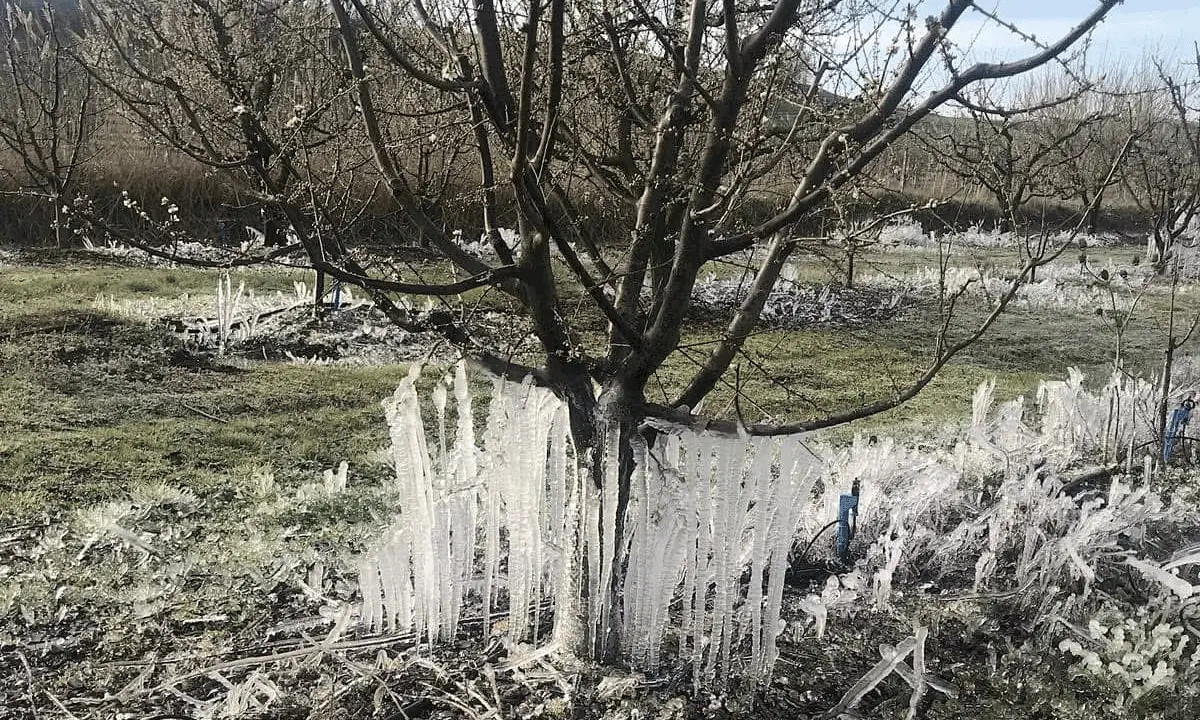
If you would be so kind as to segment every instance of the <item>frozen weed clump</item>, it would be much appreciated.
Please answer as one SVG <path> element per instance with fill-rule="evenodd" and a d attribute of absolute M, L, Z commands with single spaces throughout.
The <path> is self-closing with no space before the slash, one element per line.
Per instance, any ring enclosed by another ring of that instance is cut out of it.
<path fill-rule="evenodd" d="M 971 422 L 953 441 L 916 450 L 888 440 L 857 442 L 830 458 L 825 506 L 854 481 L 861 482 L 859 556 L 856 571 L 871 580 L 852 594 L 887 608 L 895 591 L 922 582 L 967 589 L 976 597 L 997 596 L 1028 619 L 1019 642 L 1055 648 L 1073 658 L 1073 670 L 1118 687 L 1117 706 L 1154 693 L 1194 687 L 1200 673 L 1200 654 L 1193 645 L 1198 630 L 1190 626 L 1200 590 L 1194 567 L 1200 559 L 1195 547 L 1181 551 L 1170 561 L 1153 560 L 1168 537 L 1194 536 L 1198 525 L 1195 511 L 1176 497 L 1169 504 L 1152 491 L 1139 462 L 1108 465 L 1098 474 L 1089 463 L 1131 460 L 1130 451 L 1152 437 L 1152 417 L 1141 412 L 1154 395 L 1149 384 L 1117 376 L 1096 391 L 1084 388 L 1082 375 L 1072 371 L 1066 381 L 1045 382 L 1039 394 L 1040 419 L 1027 420 L 1020 400 L 995 406 L 988 383 L 977 392 Z M 827 583 L 824 591 L 807 596 L 802 607 L 822 628 L 844 603 L 845 589 Z M 808 533 L 821 516 L 801 518 L 801 530 Z"/>
<path fill-rule="evenodd" d="M 1115 687 L 1117 695 L 1113 710 L 1119 710 L 1127 703 L 1155 691 L 1195 695 L 1200 674 L 1200 647 L 1182 625 L 1156 622 L 1147 608 L 1139 608 L 1130 616 L 1124 608 L 1108 604 L 1103 607 L 1085 628 L 1072 627 L 1073 633 L 1059 643 L 1058 650 L 1075 659 L 1071 669 L 1078 674 L 1087 674 Z"/>
<path fill-rule="evenodd" d="M 931 243 L 931 238 L 925 234 L 920 224 L 915 222 L 899 222 L 885 225 L 880 231 L 878 243 L 882 248 L 907 247 L 917 247 L 926 246 Z"/>
<path fill-rule="evenodd" d="M 762 312 L 760 322 L 772 327 L 792 328 L 818 325 L 847 326 L 865 324 L 890 317 L 896 312 L 904 298 L 905 291 L 898 289 L 862 288 L 849 289 L 835 285 L 805 286 L 795 281 L 795 266 L 790 266 L 792 278 L 769 293 Z M 694 308 L 702 313 L 727 313 L 740 305 L 750 290 L 749 283 L 734 279 L 723 280 L 711 277 L 696 285 L 693 294 Z"/>
<path fill-rule="evenodd" d="M 224 354 L 233 335 L 233 327 L 235 319 L 241 308 L 241 303 L 245 288 L 244 282 L 240 282 L 237 291 L 233 292 L 231 276 L 224 272 L 218 280 L 216 296 L 216 313 L 218 354 Z"/>
<path fill-rule="evenodd" d="M 1148 416 L 1137 421 L 1133 411 L 1146 401 L 1149 385 L 1116 379 L 1095 394 L 1082 388 L 1082 376 L 1073 372 L 1067 381 L 1042 383 L 1040 427 L 1031 427 L 1022 420 L 1022 401 L 992 407 L 990 384 L 982 387 L 976 396 L 972 424 L 951 444 L 919 451 L 885 441 L 871 446 L 859 441 L 831 464 L 833 474 L 861 479 L 860 522 L 869 536 L 878 537 L 866 551 L 876 575 L 876 601 L 884 602 L 897 570 L 914 575 L 931 572 L 934 576 L 970 572 L 976 592 L 1024 590 L 1034 602 L 1040 591 L 1074 578 L 1085 594 L 1096 576 L 1098 564 L 1112 562 L 1110 556 L 1135 540 L 1144 524 L 1162 517 L 1162 502 L 1147 490 L 1115 479 L 1083 502 L 1062 489 L 1071 482 L 1067 469 L 1108 449 L 1124 451 L 1152 432 Z"/>
<path fill-rule="evenodd" d="M 1128 269 L 1115 267 L 1111 263 L 1106 267 L 1092 267 L 1087 273 L 1076 266 L 1051 265 L 1039 269 L 1035 279 L 1022 285 L 1011 302 L 1014 308 L 1116 313 L 1128 312 L 1141 294 L 1166 292 L 1170 289 L 1164 285 L 1149 283 L 1149 276 L 1154 271 L 1144 265 Z M 931 267 L 924 267 L 903 273 L 863 273 L 861 285 L 892 289 L 898 292 L 938 292 L 943 286 L 948 294 L 965 289 L 969 295 L 987 300 L 997 298 L 1007 291 L 1015 275 L 1015 269 L 1004 270 L 986 266 L 977 268 L 953 266 L 944 271 Z M 1098 279 L 1102 270 L 1109 278 L 1106 282 Z"/>

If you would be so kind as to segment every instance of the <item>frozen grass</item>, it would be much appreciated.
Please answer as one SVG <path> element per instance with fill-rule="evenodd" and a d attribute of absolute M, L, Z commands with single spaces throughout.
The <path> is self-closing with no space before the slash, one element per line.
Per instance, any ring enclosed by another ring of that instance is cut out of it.
<path fill-rule="evenodd" d="M 384 440 L 376 404 L 401 371 L 390 367 L 330 368 L 270 367 L 221 372 L 197 370 L 173 364 L 174 348 L 159 332 L 139 325 L 112 324 L 107 315 L 59 313 L 28 318 L 29 327 L 55 326 L 44 334 L 10 340 L 0 331 L 0 358 L 6 367 L 0 393 L 0 449 L 9 476 L 23 481 L 6 485 L 0 493 L 0 514 L 15 522 L 64 511 L 120 496 L 129 484 L 161 480 L 211 496 L 231 483 L 226 475 L 246 466 L 272 466 L 286 479 L 368 453 Z"/>
<path fill-rule="evenodd" d="M 110 416 L 109 406 L 150 422 L 177 398 L 159 397 L 182 389 L 154 385 L 183 372 L 163 365 L 166 350 L 139 360 L 139 348 L 154 348 L 154 334 L 118 325 L 112 348 L 90 353 L 85 348 L 99 333 L 71 327 L 108 322 L 109 313 L 94 314 L 97 303 L 115 314 L 148 318 L 160 312 L 202 311 L 214 301 L 215 273 L 178 269 L 51 266 L 7 268 L 0 290 L 0 338 L 14 331 L 47 330 L 48 334 L 9 339 L 3 346 L 7 370 L 1 389 L 9 415 L 24 415 L 19 427 L 55 428 L 60 407 L 80 408 L 84 415 Z M 800 332 L 764 330 L 748 339 L 744 356 L 739 358 L 741 387 L 751 397 L 742 408 L 747 420 L 811 417 L 885 394 L 910 379 L 926 362 L 937 317 L 928 306 L 916 302 L 900 317 L 866 327 L 847 329 L 826 328 Z M 1003 317 L 982 341 L 949 366 L 936 382 L 910 404 L 869 422 L 865 428 L 917 429 L 940 426 L 967 411 L 971 393 L 980 381 L 996 375 L 998 399 L 1033 394 L 1040 376 L 1060 376 L 1066 366 L 1076 366 L 1092 377 L 1105 376 L 1117 341 L 1112 318 L 1084 310 L 1019 306 Z M 305 384 L 297 378 L 311 378 L 317 397 L 336 397 L 320 390 L 324 368 L 298 368 L 280 373 L 263 369 L 224 377 L 208 391 L 201 376 L 197 392 L 219 394 L 221 386 L 239 388 L 229 393 L 236 407 L 252 404 L 270 411 L 271 402 L 294 408 L 286 393 Z M 1156 292 L 1138 304 L 1138 312 L 1124 332 L 1124 354 L 1131 370 L 1149 375 L 1157 369 L 1165 327 L 1165 296 Z M 668 398 L 680 389 L 694 363 L 703 359 L 720 327 L 690 322 L 683 349 L 659 372 L 649 388 L 653 400 Z M 310 279 L 290 272 L 239 272 L 232 275 L 262 300 L 293 296 L 295 282 Z M 929 259 L 916 251 L 876 257 L 894 273 L 906 272 Z M 731 386 L 722 386 L 706 401 L 706 411 L 725 417 L 734 416 Z M 366 367 L 334 371 L 348 378 L 394 377 L 397 371 Z M 106 374 L 140 383 L 132 395 L 125 389 L 109 391 L 97 380 Z M 960 327 L 968 327 L 982 317 L 982 302 L 962 308 Z M 355 390 L 364 419 L 373 415 L 374 395 Z M 1121 260 L 1128 250 L 1097 251 L 1095 264 Z M 201 405 L 224 415 L 225 394 Z M 1182 306 L 1189 311 L 1197 305 L 1193 293 L 1182 295 Z M 98 398 L 75 394 L 90 386 L 100 390 Z M 181 417 L 189 413 L 175 410 L 165 417 Z M 371 386 L 380 391 L 387 385 L 373 380 Z M 440 272 L 436 267 L 426 267 L 424 274 Z M 1182 349 L 1190 353 L 1195 339 Z"/>
<path fill-rule="evenodd" d="M 158 307 L 188 309 L 212 306 L 218 274 L 211 270 L 97 266 L 84 264 L 76 265 L 20 266 L 6 269 L 4 281 L 0 286 L 0 319 L 33 315 L 42 312 L 56 312 L 66 309 L 80 310 L 91 309 L 98 303 L 107 304 L 103 309 L 144 318 L 152 317 Z M 244 280 L 258 295 L 293 294 L 295 281 L 311 281 L 312 274 L 298 271 L 242 270 L 233 273 L 234 281 Z M 145 310 L 138 310 L 140 302 L 145 304 Z"/>

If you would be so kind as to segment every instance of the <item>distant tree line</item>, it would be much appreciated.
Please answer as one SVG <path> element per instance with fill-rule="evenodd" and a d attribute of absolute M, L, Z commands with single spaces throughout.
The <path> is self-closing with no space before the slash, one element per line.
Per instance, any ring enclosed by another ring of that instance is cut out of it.
<path fill-rule="evenodd" d="M 842 206 L 804 218 L 808 233 L 833 233 L 840 226 L 908 206 L 929 230 L 941 230 L 979 223 L 1008 230 L 1062 223 L 1076 210 L 1087 209 L 1089 231 L 1150 232 L 1164 252 L 1185 231 L 1197 202 L 1196 162 L 1179 162 L 1180 153 L 1193 154 L 1188 109 L 1195 104 L 1195 63 L 1168 70 L 1149 57 L 1140 68 L 1111 71 L 1098 80 L 1058 66 L 1002 84 L 967 89 L 891 144 L 868 171 L 840 193 Z M 57 242 L 66 242 L 53 198 L 68 198 L 77 189 L 113 208 L 127 191 L 144 204 L 169 194 L 193 228 L 212 234 L 222 222 L 259 223 L 253 187 L 232 174 L 215 174 L 213 165 L 188 147 L 195 123 L 206 123 L 204 103 L 185 105 L 193 115 L 148 111 L 156 99 L 132 93 L 132 84 L 147 84 L 116 66 L 135 57 L 121 54 L 112 35 L 122 24 L 107 27 L 99 18 L 116 13 L 122 3 L 91 0 L 3 0 L 0 18 L 4 64 L 0 90 L 9 101 L 0 109 L 0 183 L 8 195 L 0 205 L 0 231 L 36 242 L 50 230 Z M 228 8 L 253 8 L 243 38 L 265 46 L 243 60 L 264 63 L 255 73 L 263 109 L 287 95 L 297 100 L 325 93 L 319 103 L 336 104 L 343 115 L 317 139 L 307 132 L 303 151 L 311 158 L 337 158 L 339 192 L 357 196 L 361 232 L 409 232 L 381 198 L 361 125 L 357 122 L 336 24 L 318 3 L 236 2 Z M 646 124 L 649 108 L 622 101 L 630 88 L 661 86 L 665 75 L 661 56 L 632 44 L 619 67 L 596 66 L 599 82 L 594 100 L 577 99 L 572 111 L 590 120 L 574 161 L 584 169 L 561 188 L 591 218 L 596 242 L 611 240 L 635 210 L 586 184 L 609 186 L 635 177 L 649 150 L 637 147 L 635 129 Z M 488 226 L 474 210 L 477 181 L 469 121 L 448 121 L 448 109 L 424 105 L 425 88 L 410 85 L 377 95 L 393 103 L 378 113 L 415 167 L 413 200 L 440 223 L 475 237 Z M 817 110 L 827 124 L 853 115 L 861 102 L 852 85 L 829 83 L 818 58 L 801 57 L 771 70 L 770 100 L 762 104 L 767 134 L 796 146 L 820 140 L 808 123 L 792 124 Z M 748 219 L 769 217 L 795 178 L 805 173 L 804 152 L 777 158 L 753 185 L 745 184 L 735 208 Z M 146 69 L 174 70 L 180 88 L 209 70 L 156 38 L 126 32 L 124 50 L 144 49 Z M 144 20 L 204 11 L 205 3 L 167 3 L 146 7 Z M 492 187 L 495 223 L 512 225 L 515 198 L 503 187 Z M 387 27 L 409 34 L 424 54 L 437 50 L 408 19 Z M 364 62 L 387 59 L 387 47 L 363 43 Z M 406 80 L 391 71 L 371 77 L 381 88 Z M 1108 171 L 1127 138 L 1135 139 L 1115 174 Z M 347 22 L 370 38 L 371 24 L 356 15 Z M 310 17 L 297 25 L 279 18 L 298 11 Z M 596 37 L 591 55 L 602 52 L 610 37 Z M 270 53 L 267 46 L 288 44 L 284 53 Z M 237 161 L 225 156 L 215 167 Z M 290 83 L 289 93 L 272 86 Z M 176 92 L 160 83 L 157 92 Z"/>

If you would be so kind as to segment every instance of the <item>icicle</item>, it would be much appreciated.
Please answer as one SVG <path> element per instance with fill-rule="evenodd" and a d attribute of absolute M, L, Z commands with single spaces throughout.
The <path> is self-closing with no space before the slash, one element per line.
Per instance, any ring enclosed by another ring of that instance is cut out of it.
<path fill-rule="evenodd" d="M 457 427 L 454 447 L 455 491 L 457 498 L 453 526 L 453 578 L 455 583 L 453 598 L 455 611 L 454 624 L 450 631 L 451 636 L 457 634 L 457 624 L 466 596 L 466 589 L 474 572 L 478 499 L 478 462 L 473 413 L 465 362 L 460 361 L 455 368 L 454 386 L 457 414 Z"/>
<path fill-rule="evenodd" d="M 565 503 L 563 507 L 561 532 L 555 537 L 559 547 L 559 561 L 554 579 L 555 585 L 554 597 L 555 607 L 554 629 L 552 642 L 560 647 L 570 648 L 578 646 L 583 636 L 583 628 L 580 622 L 580 589 L 581 569 L 578 565 L 580 556 L 579 551 L 584 540 L 580 528 L 584 528 L 582 507 L 587 480 L 582 473 L 573 470 L 579 466 L 575 463 L 564 463 Z M 566 441 L 562 443 L 566 451 L 573 454 L 568 434 Z M 565 434 L 560 415 L 559 435 Z"/>
<path fill-rule="evenodd" d="M 696 580 L 695 591 L 691 599 L 693 619 L 691 664 L 694 669 L 693 687 L 698 692 L 707 674 L 704 661 L 706 647 L 711 641 L 711 618 L 707 611 L 711 582 L 712 507 L 710 492 L 715 441 L 711 438 L 700 436 L 697 440 L 696 473 L 691 481 L 695 486 L 695 496 L 698 519 L 695 562 L 695 572 Z"/>
<path fill-rule="evenodd" d="M 603 635 L 608 631 L 610 614 L 616 610 L 611 604 L 612 595 L 610 590 L 613 580 L 612 575 L 619 542 L 624 540 L 616 537 L 617 506 L 620 483 L 618 479 L 619 467 L 620 439 L 618 429 L 615 424 L 605 433 L 607 444 L 603 451 L 605 455 L 604 466 L 606 473 L 600 493 L 600 507 L 601 527 L 605 530 L 601 536 L 599 585 L 595 590 L 596 614 L 592 617 L 601 623 L 599 629 L 603 643 L 607 646 L 608 638 Z"/>
<path fill-rule="evenodd" d="M 435 641 L 454 637 L 478 554 L 483 557 L 481 603 L 488 618 L 503 599 L 508 601 L 507 633 L 512 641 L 538 640 L 541 606 L 548 596 L 556 603 L 553 643 L 575 647 L 581 632 L 578 602 L 587 602 L 593 638 L 603 645 L 611 612 L 622 611 L 622 649 L 639 669 L 657 669 L 667 633 L 678 638 L 680 658 L 691 662 L 696 686 L 721 687 L 733 673 L 767 682 L 776 657 L 783 584 L 793 533 L 807 507 L 821 463 L 798 439 L 720 438 L 682 430 L 659 433 L 653 447 L 633 438 L 634 467 L 622 538 L 615 537 L 620 449 L 616 432 L 608 427 L 602 459 L 608 476 L 599 491 L 573 460 L 566 405 L 544 388 L 496 380 L 479 452 L 465 367 L 459 365 L 446 383 L 435 386 L 436 458 L 430 456 L 416 392 L 418 369 L 414 367 L 385 405 L 391 439 L 395 486 L 401 505 L 396 523 L 383 541 L 361 562 L 362 620 L 373 628 L 411 631 Z M 621 607 L 610 607 L 615 559 L 624 558 Z M 861 473 L 893 450 L 863 446 Z M 452 441 L 447 424 L 448 386 L 453 388 L 456 423 Z M 733 664 L 748 651 L 752 656 L 748 665 Z"/>
<path fill-rule="evenodd" d="M 750 496 L 747 517 L 747 530 L 751 539 L 750 558 L 751 577 L 746 600 L 750 615 L 751 655 L 755 664 L 753 671 L 757 675 L 759 658 L 761 658 L 763 639 L 763 591 L 764 573 L 769 555 L 769 512 L 775 508 L 780 484 L 771 481 L 771 469 L 775 459 L 774 446 L 769 442 L 760 440 L 754 444 L 754 458 L 746 477 L 746 483 Z"/>

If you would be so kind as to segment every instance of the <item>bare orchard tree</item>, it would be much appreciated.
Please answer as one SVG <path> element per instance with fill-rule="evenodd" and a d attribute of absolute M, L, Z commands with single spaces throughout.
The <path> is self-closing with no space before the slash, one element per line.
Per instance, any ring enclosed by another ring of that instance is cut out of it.
<path fill-rule="evenodd" d="M 334 0 L 325 7 L 296 0 L 170 3 L 170 11 L 149 0 L 106 0 L 96 37 L 106 40 L 99 77 L 158 136 L 214 167 L 236 173 L 288 219 L 311 265 L 368 290 L 397 323 L 431 325 L 496 371 L 532 375 L 567 401 L 579 460 L 604 492 L 613 553 L 599 559 L 612 579 L 606 602 L 583 605 L 581 650 L 612 660 L 620 647 L 625 511 L 629 498 L 635 436 L 647 416 L 696 425 L 691 409 L 724 383 L 789 259 L 809 252 L 801 229 L 891 144 L 970 86 L 1017 76 L 1054 61 L 1101 20 L 1118 0 L 1102 0 L 1073 30 L 1050 42 L 1030 41 L 1028 56 L 1010 62 L 964 63 L 954 45 L 955 28 L 976 3 L 949 0 L 938 15 L 920 19 L 902 3 L 783 0 L 774 3 L 694 2 L 532 3 Z M 354 109 L 361 140 L 397 214 L 457 270 L 453 281 L 432 284 L 400 275 L 388 258 L 373 262 L 344 236 L 331 239 L 324 205 L 307 197 L 342 179 L 327 166 L 301 160 L 341 126 L 344 108 Z M 750 268 L 747 292 L 685 381 L 663 402 L 653 402 L 647 387 L 679 350 L 697 278 L 707 265 L 737 256 Z M 520 367 L 478 343 L 460 316 L 448 310 L 414 315 L 392 302 L 396 292 L 448 297 L 476 288 L 493 288 L 521 309 L 539 348 L 536 367 Z M 473 157 L 472 196 L 489 253 L 484 257 L 443 223 L 419 186 L 410 142 L 418 133 L 464 144 Z M 928 366 L 907 386 L 856 407 L 774 423 L 737 423 L 743 432 L 770 436 L 836 425 L 896 407 L 916 395 L 954 355 L 980 336 L 1040 259 L 1033 257 L 983 325 L 939 332 Z M 309 37 L 311 62 L 332 64 L 319 83 L 293 83 L 295 59 L 275 57 Z M 318 7 L 330 8 L 341 48 L 328 53 Z M 252 33 L 253 17 L 277 23 L 269 46 Z M 604 224 L 620 231 L 597 238 L 596 207 L 612 209 Z M 303 105 L 296 128 L 289 129 L 292 104 Z M 515 247 L 499 230 L 515 227 Z M 302 99 L 281 96 L 303 87 Z M 705 426 L 734 430 L 733 422 Z"/>
<path fill-rule="evenodd" d="M 1106 2 L 1066 36 L 1019 61 L 959 66 L 948 46 L 949 32 L 974 3 L 954 2 L 922 24 L 910 16 L 874 80 L 857 86 L 857 96 L 831 106 L 817 90 L 795 98 L 777 98 L 775 76 L 808 75 L 815 90 L 834 83 L 836 75 L 855 76 L 867 58 L 868 42 L 842 53 L 829 38 L 869 25 L 874 7 L 787 2 L 746 11 L 732 2 L 710 12 L 706 3 L 660 8 L 635 3 L 592 13 L 587 7 L 568 13 L 560 3 L 516 9 L 516 19 L 482 0 L 470 12 L 416 3 L 413 17 L 386 17 L 359 0 L 348 0 L 386 58 L 417 81 L 463 101 L 478 120 L 476 145 L 487 158 L 509 157 L 506 177 L 491 175 L 495 163 L 481 163 L 481 185 L 505 184 L 515 199 L 521 253 L 483 271 L 473 262 L 463 269 L 481 284 L 502 284 L 521 298 L 547 355 L 542 377 L 573 402 L 587 448 L 595 433 L 630 432 L 632 418 L 643 413 L 676 413 L 645 403 L 645 384 L 675 349 L 699 270 L 708 262 L 768 243 L 751 291 L 713 353 L 670 407 L 693 407 L 718 384 L 753 326 L 786 258 L 802 248 L 790 230 L 826 204 L 835 191 L 865 171 L 887 145 L 972 84 L 1019 75 L 1051 61 L 1087 32 L 1116 3 Z M 615 268 L 597 253 L 585 262 L 572 242 L 579 229 L 572 223 L 564 188 L 581 174 L 595 187 L 624 199 L 636 212 Z M 610 324 L 607 351 L 601 358 L 585 354 L 562 307 L 550 257 L 553 246 Z M 734 205 L 765 185 L 781 158 L 805 171 L 776 211 L 753 223 Z M 622 91 L 613 110 L 638 116 L 610 131 L 596 125 L 593 95 L 598 69 L 607 69 Z M 354 61 L 363 43 L 359 26 L 349 23 L 346 4 L 334 2 L 361 98 L 374 99 L 371 78 Z M 402 201 L 406 184 L 403 170 L 380 132 L 369 131 L 381 171 Z M 865 416 L 903 401 L 892 398 L 863 408 L 759 432 L 792 432 Z M 652 55 L 664 57 L 672 72 L 670 82 L 635 86 L 630 69 Z M 407 48 L 401 43 L 417 29 L 445 56 L 440 68 L 421 60 L 429 47 Z M 784 99 L 795 111 L 785 131 L 766 132 L 763 128 Z M 935 70 L 949 79 L 923 98 L 913 91 L 918 79 Z M 625 172 L 609 168 L 608 151 L 625 149 Z M 600 397 L 592 397 L 591 379 L 601 382 Z M 376 120 L 364 111 L 367 127 Z"/>
<path fill-rule="evenodd" d="M 218 242 L 218 232 L 202 238 L 187 228 L 204 224 L 203 218 L 181 223 L 175 198 L 125 196 L 125 214 L 112 217 L 82 200 L 72 208 L 72 218 L 82 232 L 120 239 L 155 255 L 203 266 L 249 265 L 300 252 L 318 272 L 318 304 L 325 272 L 381 292 L 420 293 L 428 286 L 371 277 L 357 261 L 382 191 L 374 151 L 384 132 L 405 151 L 405 187 L 390 182 L 383 196 L 402 207 L 405 235 L 438 241 L 438 250 L 460 266 L 479 271 L 486 267 L 450 240 L 439 213 L 455 199 L 447 196 L 457 180 L 457 159 L 471 138 L 470 118 L 458 113 L 463 101 L 438 96 L 424 85 L 386 68 L 372 75 L 372 85 L 384 98 L 365 96 L 352 72 L 367 72 L 359 50 L 349 61 L 327 4 L 318 0 L 251 0 L 229 3 L 200 0 L 166 3 L 149 0 L 86 0 L 87 42 L 77 53 L 95 82 L 140 130 L 155 141 L 225 177 L 240 195 L 260 204 L 266 248 L 227 248 L 224 259 L 180 257 L 181 241 Z M 406 242 L 394 237 L 371 240 L 386 254 Z M 443 329 L 461 343 L 468 339 L 447 326 Z"/>
<path fill-rule="evenodd" d="M 3 62 L 0 81 L 0 145 L 8 149 L 10 161 L 0 162 L 0 173 L 7 175 L 19 193 L 43 198 L 54 206 L 55 236 L 61 246 L 60 209 L 64 198 L 68 198 L 89 150 L 91 141 L 99 121 L 98 102 L 91 79 L 70 52 L 81 41 L 69 17 L 51 3 L 33 5 L 15 0 L 0 0 L 0 58 Z"/>
<path fill-rule="evenodd" d="M 1147 259 L 1163 274 L 1170 268 L 1174 248 L 1184 235 L 1195 230 L 1200 217 L 1200 133 L 1195 120 L 1200 101 L 1194 77 L 1200 70 L 1200 50 L 1190 64 L 1194 76 L 1187 80 L 1180 76 L 1187 66 L 1177 72 L 1169 71 L 1162 63 L 1154 62 L 1155 71 L 1129 98 L 1123 120 L 1126 132 L 1135 139 L 1128 157 L 1122 166 L 1121 184 L 1140 210 L 1151 220 Z"/>
<path fill-rule="evenodd" d="M 966 115 L 958 118 L 943 118 L 940 122 L 927 124 L 918 134 L 928 145 L 932 156 L 966 184 L 977 184 L 983 187 L 995 202 L 998 212 L 998 228 L 1015 232 L 1025 218 L 1025 208 L 1031 201 L 1055 197 L 1057 188 L 1052 180 L 1056 168 L 1064 162 L 1063 155 L 1069 148 L 1081 154 L 1088 145 L 1077 141 L 1089 137 L 1089 131 L 1103 122 L 1105 115 L 1098 111 L 1076 114 L 1065 112 L 1066 107 L 1084 95 L 1086 88 L 1075 82 L 1065 87 L 1047 87 L 1045 81 L 1023 76 L 1020 83 L 1005 88 L 993 86 L 978 88 L 972 93 L 964 93 L 955 99 Z M 998 89 L 1005 97 L 994 97 Z M 1109 169 L 1107 164 L 1101 171 L 1102 175 Z"/>
<path fill-rule="evenodd" d="M 1083 126 L 1079 132 L 1061 138 L 1056 147 L 1053 164 L 1048 170 L 1048 178 L 1058 198 L 1086 210 L 1084 230 L 1093 235 L 1104 229 L 1104 213 L 1109 195 L 1120 192 L 1121 172 L 1111 172 L 1130 135 L 1130 129 L 1122 112 L 1114 109 L 1126 104 L 1141 90 L 1132 79 L 1133 75 L 1121 69 L 1110 69 L 1103 77 L 1096 80 L 1087 92 L 1077 93 L 1070 100 L 1055 107 L 1053 113 L 1062 127 Z M 1068 91 L 1062 85 L 1070 80 L 1061 76 L 1050 79 L 1049 91 L 1056 96 L 1068 96 Z"/>

